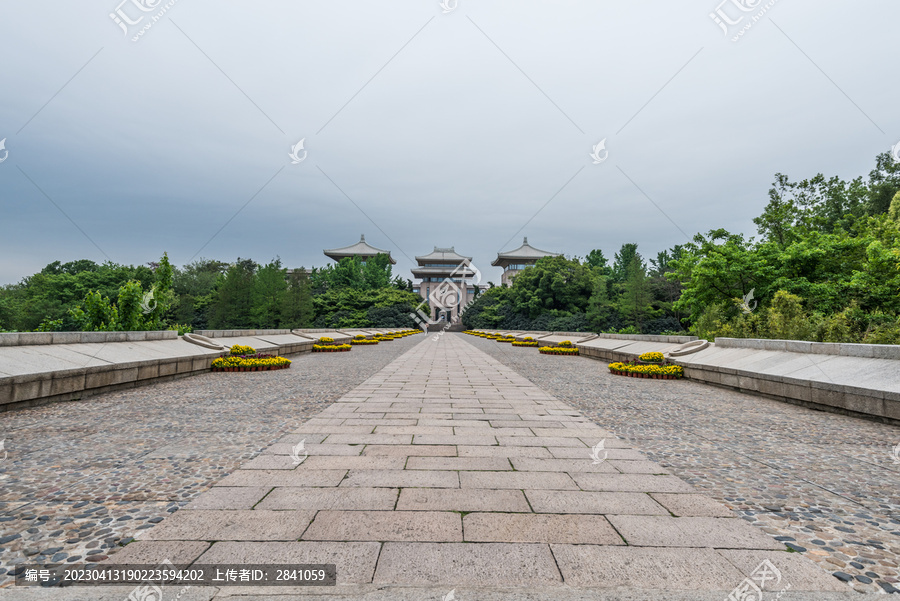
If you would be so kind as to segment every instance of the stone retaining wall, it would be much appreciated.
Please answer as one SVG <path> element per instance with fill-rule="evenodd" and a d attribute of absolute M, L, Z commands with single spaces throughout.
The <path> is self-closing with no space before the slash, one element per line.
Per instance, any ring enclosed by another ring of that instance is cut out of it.
<path fill-rule="evenodd" d="M 133 331 L 131 332 L 33 332 L 11 333 L 0 333 L 0 347 L 7 346 L 22 346 L 60 344 L 95 343 L 126 342 L 157 340 L 173 340 L 179 338 L 176 331 Z"/>
<path fill-rule="evenodd" d="M 716 347 L 731 348 L 737 348 L 833 355 L 852 357 L 873 358 L 900 360 L 900 345 L 857 344 L 851 343 L 824 343 L 788 340 L 748 339 L 722 338 L 715 338 Z"/>
<path fill-rule="evenodd" d="M 209 371 L 213 359 L 222 355 L 223 351 L 204 348 L 179 338 L 174 330 L 148 332 L 110 332 L 44 333 L 5 335 L 5 344 L 0 345 L 0 411 L 57 401 L 75 400 L 103 392 L 163 381 Z M 217 341 L 226 346 L 237 344 L 249 345 L 262 352 L 289 355 L 312 351 L 313 340 L 293 334 L 288 330 L 253 330 L 261 334 L 226 337 L 217 335 Z M 227 331 L 242 334 L 248 331 Z"/>
<path fill-rule="evenodd" d="M 717 339 L 716 343 L 701 351 L 671 360 L 684 368 L 686 378 L 713 385 L 721 386 L 819 410 L 855 416 L 900 425 L 900 366 L 895 358 L 900 358 L 900 345 L 833 345 L 807 342 L 742 339 Z M 577 346 L 581 355 L 609 362 L 632 360 L 644 352 L 655 351 L 667 353 L 678 345 L 629 342 L 616 343 L 598 338 Z"/>

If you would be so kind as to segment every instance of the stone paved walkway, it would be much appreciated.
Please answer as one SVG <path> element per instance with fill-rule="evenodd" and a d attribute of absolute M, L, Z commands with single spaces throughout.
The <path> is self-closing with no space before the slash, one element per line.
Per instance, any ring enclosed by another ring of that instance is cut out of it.
<path fill-rule="evenodd" d="M 292 369 L 260 373 L 210 373 L 153 385 L 104 394 L 82 400 L 0 413 L 0 437 L 5 443 L 5 451 L 0 453 L 0 588 L 14 584 L 8 574 L 23 563 L 38 564 L 97 561 L 118 550 L 120 543 L 148 530 L 285 434 L 290 432 L 422 340 L 422 335 L 355 349 L 349 353 L 315 353 L 293 356 Z"/>
<path fill-rule="evenodd" d="M 431 587 L 435 590 L 500 588 L 529 589 L 553 588 L 675 592 L 731 592 L 766 558 L 782 572 L 781 585 L 793 591 L 849 591 L 848 587 L 715 502 L 526 379 L 457 336 L 444 336 L 437 342 L 427 339 L 287 436 L 112 557 L 116 563 L 156 563 L 167 559 L 176 563 L 337 563 L 339 585 L 376 587 Z M 297 467 L 290 452 L 302 439 L 309 456 Z M 603 440 L 603 447 L 592 460 L 592 448 Z"/>

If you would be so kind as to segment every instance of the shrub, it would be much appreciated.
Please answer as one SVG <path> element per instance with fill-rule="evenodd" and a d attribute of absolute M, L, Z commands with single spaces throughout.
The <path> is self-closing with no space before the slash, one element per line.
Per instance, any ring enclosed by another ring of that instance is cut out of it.
<path fill-rule="evenodd" d="M 540 347 L 538 351 L 542 354 L 563 355 L 578 355 L 579 353 L 577 348 L 556 347 Z"/>
<path fill-rule="evenodd" d="M 792 340 L 808 340 L 812 333 L 810 323 L 803 309 L 801 297 L 790 293 L 784 290 L 779 290 L 775 294 L 771 305 L 768 310 L 767 323 L 770 337 L 775 339 Z"/>
<path fill-rule="evenodd" d="M 352 346 L 349 344 L 336 344 L 322 345 L 314 344 L 312 350 L 314 352 L 345 352 L 351 350 Z"/>
<path fill-rule="evenodd" d="M 683 377 L 684 372 L 682 367 L 677 365 L 642 365 L 631 363 L 616 362 L 608 364 L 608 367 L 612 373 L 619 375 L 627 375 L 632 374 L 636 375 L 659 376 L 663 376 L 679 378 Z"/>
<path fill-rule="evenodd" d="M 253 348 L 249 346 L 237 345 L 233 345 L 230 350 L 231 355 L 237 356 L 250 355 L 254 355 L 257 351 Z"/>
<path fill-rule="evenodd" d="M 659 352 L 648 352 L 640 355 L 639 358 L 642 361 L 650 363 L 662 363 L 665 359 L 663 354 Z"/>
<path fill-rule="evenodd" d="M 252 368 L 261 369 L 273 369 L 286 368 L 290 366 L 291 361 L 283 357 L 270 355 L 263 355 L 261 354 L 250 357 L 233 355 L 231 356 L 215 358 L 212 362 L 212 366 L 213 370 L 220 371 L 233 368 L 242 369 Z"/>

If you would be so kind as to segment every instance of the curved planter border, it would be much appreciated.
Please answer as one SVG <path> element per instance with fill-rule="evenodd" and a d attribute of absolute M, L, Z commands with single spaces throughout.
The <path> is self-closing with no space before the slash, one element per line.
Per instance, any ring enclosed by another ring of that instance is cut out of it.
<path fill-rule="evenodd" d="M 678 376 L 658 374 L 643 374 L 628 372 L 609 370 L 614 375 L 638 378 L 643 379 L 662 379 L 667 380 L 682 379 Z"/>
<path fill-rule="evenodd" d="M 221 372 L 227 372 L 268 371 L 290 368 L 291 364 L 285 364 L 287 365 L 273 366 L 264 366 L 242 367 L 221 367 L 223 368 L 211 367 L 212 371 Z"/>

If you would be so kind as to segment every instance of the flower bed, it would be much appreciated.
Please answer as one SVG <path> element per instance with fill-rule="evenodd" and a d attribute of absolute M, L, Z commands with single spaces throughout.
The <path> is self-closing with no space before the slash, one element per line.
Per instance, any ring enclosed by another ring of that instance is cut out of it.
<path fill-rule="evenodd" d="M 247 355 L 254 355 L 257 351 L 253 347 L 241 345 L 235 345 L 230 348 L 230 354 L 242 356 Z"/>
<path fill-rule="evenodd" d="M 330 344 L 334 343 L 334 342 L 333 338 L 327 337 L 320 337 L 318 341 L 321 344 Z"/>
<path fill-rule="evenodd" d="M 666 364 L 641 364 L 633 362 L 615 362 L 608 365 L 610 372 L 616 375 L 621 375 L 631 377 L 655 379 L 679 379 L 683 377 L 684 373 L 683 369 L 680 365 Z"/>
<path fill-rule="evenodd" d="M 338 344 L 322 345 L 314 344 L 312 350 L 314 352 L 343 352 L 350 351 L 353 347 L 349 344 Z"/>
<path fill-rule="evenodd" d="M 515 341 L 515 337 L 500 337 L 495 339 L 498 342 L 508 343 L 511 343 Z"/>
<path fill-rule="evenodd" d="M 579 353 L 577 348 L 571 348 L 558 346 L 554 347 L 546 346 L 548 347 L 540 347 L 538 351 L 542 354 L 561 355 L 578 355 Z"/>
<path fill-rule="evenodd" d="M 351 345 L 377 345 L 380 341 L 373 339 L 368 339 L 364 338 L 355 338 L 351 340 Z"/>
<path fill-rule="evenodd" d="M 534 347 L 539 346 L 539 342 L 534 340 L 527 340 L 523 341 L 513 341 L 511 346 L 524 347 Z"/>
<path fill-rule="evenodd" d="M 664 355 L 659 352 L 648 352 L 640 355 L 639 358 L 640 362 L 658 364 L 664 363 L 665 359 Z"/>
<path fill-rule="evenodd" d="M 212 361 L 212 371 L 263 371 L 289 368 L 291 364 L 290 360 L 280 356 L 260 354 L 240 356 L 237 355 L 225 356 L 217 358 Z"/>

